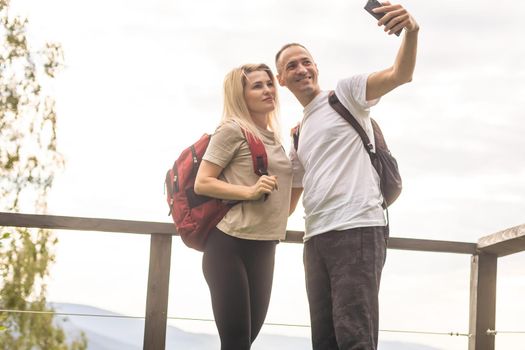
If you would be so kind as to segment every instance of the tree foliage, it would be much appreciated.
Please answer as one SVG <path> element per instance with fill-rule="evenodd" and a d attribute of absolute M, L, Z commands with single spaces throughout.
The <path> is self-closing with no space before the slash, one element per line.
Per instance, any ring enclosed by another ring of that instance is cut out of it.
<path fill-rule="evenodd" d="M 0 0 L 0 209 L 9 212 L 30 211 L 45 214 L 47 195 L 52 185 L 55 171 L 63 166 L 63 161 L 57 149 L 56 138 L 56 117 L 54 100 L 44 92 L 44 84 L 53 78 L 63 64 L 61 45 L 49 43 L 37 51 L 32 51 L 26 34 L 27 20 L 9 13 L 9 0 Z M 46 300 L 46 277 L 55 258 L 53 249 L 57 241 L 52 232 L 48 230 L 1 228 L 0 239 L 0 309 L 34 311 L 52 311 Z M 63 330 L 55 324 L 52 314 L 11 313 L 0 313 L 0 349 L 18 350 L 27 349 L 61 350 L 66 349 L 80 350 L 88 347 L 85 337 L 82 333 L 79 339 L 68 343 Z"/>

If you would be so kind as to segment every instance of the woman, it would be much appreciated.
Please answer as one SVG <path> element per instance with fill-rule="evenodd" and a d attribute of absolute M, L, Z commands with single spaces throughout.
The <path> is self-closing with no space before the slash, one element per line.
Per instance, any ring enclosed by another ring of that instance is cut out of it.
<path fill-rule="evenodd" d="M 232 70 L 227 74 L 224 83 L 224 108 L 221 124 L 212 137 L 197 174 L 195 185 L 195 193 L 228 200 L 239 200 L 210 234 L 203 255 L 203 271 L 210 290 L 214 315 L 221 341 L 221 350 L 241 350 L 250 349 L 262 326 L 267 312 L 272 286 L 275 250 L 278 241 L 285 238 L 287 217 L 289 212 L 292 170 L 291 165 L 280 142 L 278 122 L 276 116 L 278 103 L 274 75 L 266 64 L 249 64 Z M 254 173 L 250 151 L 242 129 L 263 141 L 268 159 L 268 175 L 258 176 Z"/>

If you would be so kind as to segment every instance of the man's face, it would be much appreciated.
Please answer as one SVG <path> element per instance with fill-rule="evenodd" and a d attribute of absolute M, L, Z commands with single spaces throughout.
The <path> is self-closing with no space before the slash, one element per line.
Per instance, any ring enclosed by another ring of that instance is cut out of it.
<path fill-rule="evenodd" d="M 291 46 L 283 51 L 277 63 L 279 72 L 278 79 L 280 86 L 286 86 L 302 103 L 305 99 L 309 103 L 320 91 L 318 83 L 318 71 L 317 67 L 308 51 L 300 46 Z"/>

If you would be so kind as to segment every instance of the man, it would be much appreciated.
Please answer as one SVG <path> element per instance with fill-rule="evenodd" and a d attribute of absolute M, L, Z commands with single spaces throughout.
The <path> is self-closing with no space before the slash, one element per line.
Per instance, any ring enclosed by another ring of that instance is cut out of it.
<path fill-rule="evenodd" d="M 300 136 L 297 152 L 293 148 L 290 153 L 294 169 L 292 200 L 295 206 L 304 188 L 303 203 L 305 210 L 304 262 L 311 321 L 313 350 L 377 350 L 378 332 L 378 295 L 381 274 L 385 259 L 388 234 L 377 174 L 358 134 L 328 103 L 328 91 L 321 91 L 318 82 L 318 69 L 311 55 L 304 46 L 295 43 L 286 45 L 276 54 L 277 77 L 281 86 L 286 86 L 304 107 L 304 116 L 300 126 Z M 377 103 L 378 99 L 398 86 L 411 81 L 416 59 L 417 41 L 419 26 L 410 14 L 400 5 L 394 5 L 386 2 L 374 11 L 386 15 L 378 22 L 389 35 L 405 28 L 401 45 L 392 67 L 367 75 L 358 75 L 339 81 L 335 90 L 336 96 L 361 124 L 373 143 L 374 138 L 368 109 Z"/>

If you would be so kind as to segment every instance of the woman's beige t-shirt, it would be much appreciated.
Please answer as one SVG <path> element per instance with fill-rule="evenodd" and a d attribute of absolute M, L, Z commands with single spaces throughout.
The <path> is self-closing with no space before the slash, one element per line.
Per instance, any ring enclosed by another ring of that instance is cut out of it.
<path fill-rule="evenodd" d="M 278 190 L 274 190 L 264 202 L 263 198 L 257 200 L 242 201 L 233 207 L 216 227 L 227 234 L 235 237 L 254 240 L 281 240 L 285 238 L 291 192 L 292 172 L 292 166 L 281 144 L 275 141 L 272 131 L 260 130 L 268 159 L 268 174 L 277 176 Z M 250 150 L 246 139 L 239 125 L 233 122 L 228 122 L 221 125 L 211 138 L 210 143 L 202 158 L 225 169 L 218 178 L 232 184 L 251 186 L 255 184 L 259 178 L 254 172 Z"/>

